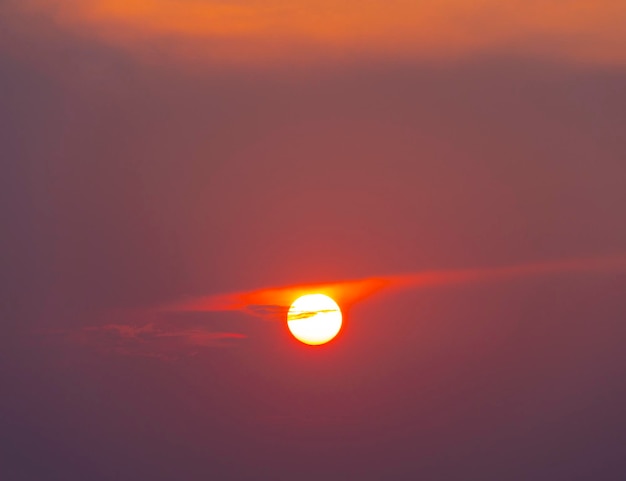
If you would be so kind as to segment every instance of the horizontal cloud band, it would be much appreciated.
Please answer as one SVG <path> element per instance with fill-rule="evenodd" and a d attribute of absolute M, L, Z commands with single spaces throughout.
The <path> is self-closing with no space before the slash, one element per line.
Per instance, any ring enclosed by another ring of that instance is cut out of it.
<path fill-rule="evenodd" d="M 303 294 L 318 293 L 329 295 L 344 307 L 348 308 L 355 303 L 385 289 L 409 289 L 422 287 L 451 285 L 455 284 L 503 280 L 535 276 L 584 272 L 626 272 L 626 256 L 609 257 L 585 259 L 575 259 L 501 267 L 449 270 L 435 270 L 408 274 L 384 276 L 361 279 L 258 289 L 251 291 L 213 295 L 192 299 L 176 304 L 164 307 L 163 310 L 180 311 L 243 311 L 263 318 L 285 320 L 288 308 L 294 300 Z"/>

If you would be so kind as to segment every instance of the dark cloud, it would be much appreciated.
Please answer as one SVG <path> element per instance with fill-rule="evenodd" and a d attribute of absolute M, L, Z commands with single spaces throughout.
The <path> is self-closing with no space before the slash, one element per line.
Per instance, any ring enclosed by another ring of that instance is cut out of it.
<path fill-rule="evenodd" d="M 46 341 L 72 343 L 103 354 L 146 357 L 167 360 L 177 360 L 198 355 L 206 348 L 220 348 L 234 346 L 236 342 L 248 336 L 235 332 L 213 331 L 205 327 L 192 326 L 189 322 L 185 323 L 179 319 L 174 322 L 152 322 L 145 324 L 130 323 L 126 324 L 108 324 L 97 326 L 87 326 L 76 329 L 38 329 L 32 332 L 38 336 L 42 336 Z"/>
<path fill-rule="evenodd" d="M 278 320 L 284 322 L 286 321 L 287 317 L 291 320 L 302 319 L 311 317 L 319 313 L 332 312 L 337 311 L 333 309 L 331 310 L 305 311 L 293 311 L 288 315 L 291 306 L 269 305 L 249 305 L 245 306 L 244 310 L 256 316 L 271 320 Z"/>
<path fill-rule="evenodd" d="M 289 314 L 288 318 L 291 322 L 291 320 L 296 320 L 309 318 L 321 313 L 337 312 L 337 309 L 324 309 L 326 310 L 306 311 L 293 311 Z"/>
<path fill-rule="evenodd" d="M 249 305 L 244 308 L 254 315 L 262 317 L 271 320 L 278 320 L 285 321 L 290 306 L 272 305 Z"/>

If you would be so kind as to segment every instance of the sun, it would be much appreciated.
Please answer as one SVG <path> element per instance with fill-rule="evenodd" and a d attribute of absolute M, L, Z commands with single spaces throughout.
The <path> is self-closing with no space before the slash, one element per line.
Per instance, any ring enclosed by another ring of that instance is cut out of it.
<path fill-rule="evenodd" d="M 309 345 L 318 345 L 327 343 L 335 337 L 341 329 L 342 323 L 342 316 L 340 308 L 334 300 L 327 296 L 322 294 L 311 294 L 300 297 L 293 302 L 288 312 L 288 327 L 293 336 L 300 341 Z"/>

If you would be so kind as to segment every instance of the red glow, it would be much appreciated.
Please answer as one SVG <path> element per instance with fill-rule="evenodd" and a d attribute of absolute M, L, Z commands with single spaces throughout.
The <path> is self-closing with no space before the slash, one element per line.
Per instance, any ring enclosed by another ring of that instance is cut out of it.
<path fill-rule="evenodd" d="M 220 311 L 239 310 L 263 317 L 284 320 L 290 305 L 298 297 L 312 293 L 324 294 L 334 299 L 343 307 L 349 309 L 352 305 L 385 289 L 404 289 L 472 282 L 483 282 L 562 273 L 604 271 L 626 271 L 626 256 L 595 259 L 578 259 L 490 268 L 427 271 L 409 274 L 375 277 L 353 280 L 347 280 L 324 283 L 267 288 L 250 291 L 207 296 L 167 307 L 166 310 L 185 311 Z"/>

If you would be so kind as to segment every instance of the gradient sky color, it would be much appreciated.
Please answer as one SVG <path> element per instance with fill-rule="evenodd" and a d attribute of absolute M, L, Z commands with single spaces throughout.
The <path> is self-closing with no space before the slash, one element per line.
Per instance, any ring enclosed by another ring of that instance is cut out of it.
<path fill-rule="evenodd" d="M 375 59 L 379 60 L 456 58 L 479 54 L 505 52 L 551 58 L 565 58 L 570 61 L 623 65 L 626 60 L 626 35 L 623 28 L 626 6 L 619 0 L 538 1 L 456 0 L 439 1 L 379 0 L 362 1 L 348 0 L 268 0 L 216 1 L 202 0 L 10 0 L 9 5 L 20 14 L 32 17 L 43 15 L 63 29 L 88 39 L 94 39 L 158 62 L 162 55 L 168 55 L 168 61 L 202 63 L 208 59 L 227 64 L 254 64 L 257 68 L 271 62 L 309 63 L 333 59 L 337 61 Z"/>
<path fill-rule="evenodd" d="M 9 481 L 322 479 L 621 481 L 626 478 L 626 350 L 626 222 L 626 10 L 622 1 L 338 1 L 0 0 L 0 216 L 2 220 L 0 286 L 0 479 Z M 311 349 L 292 338 L 283 317 L 290 302 L 311 289 L 334 296 L 344 314 L 342 331 L 331 343 Z"/>

